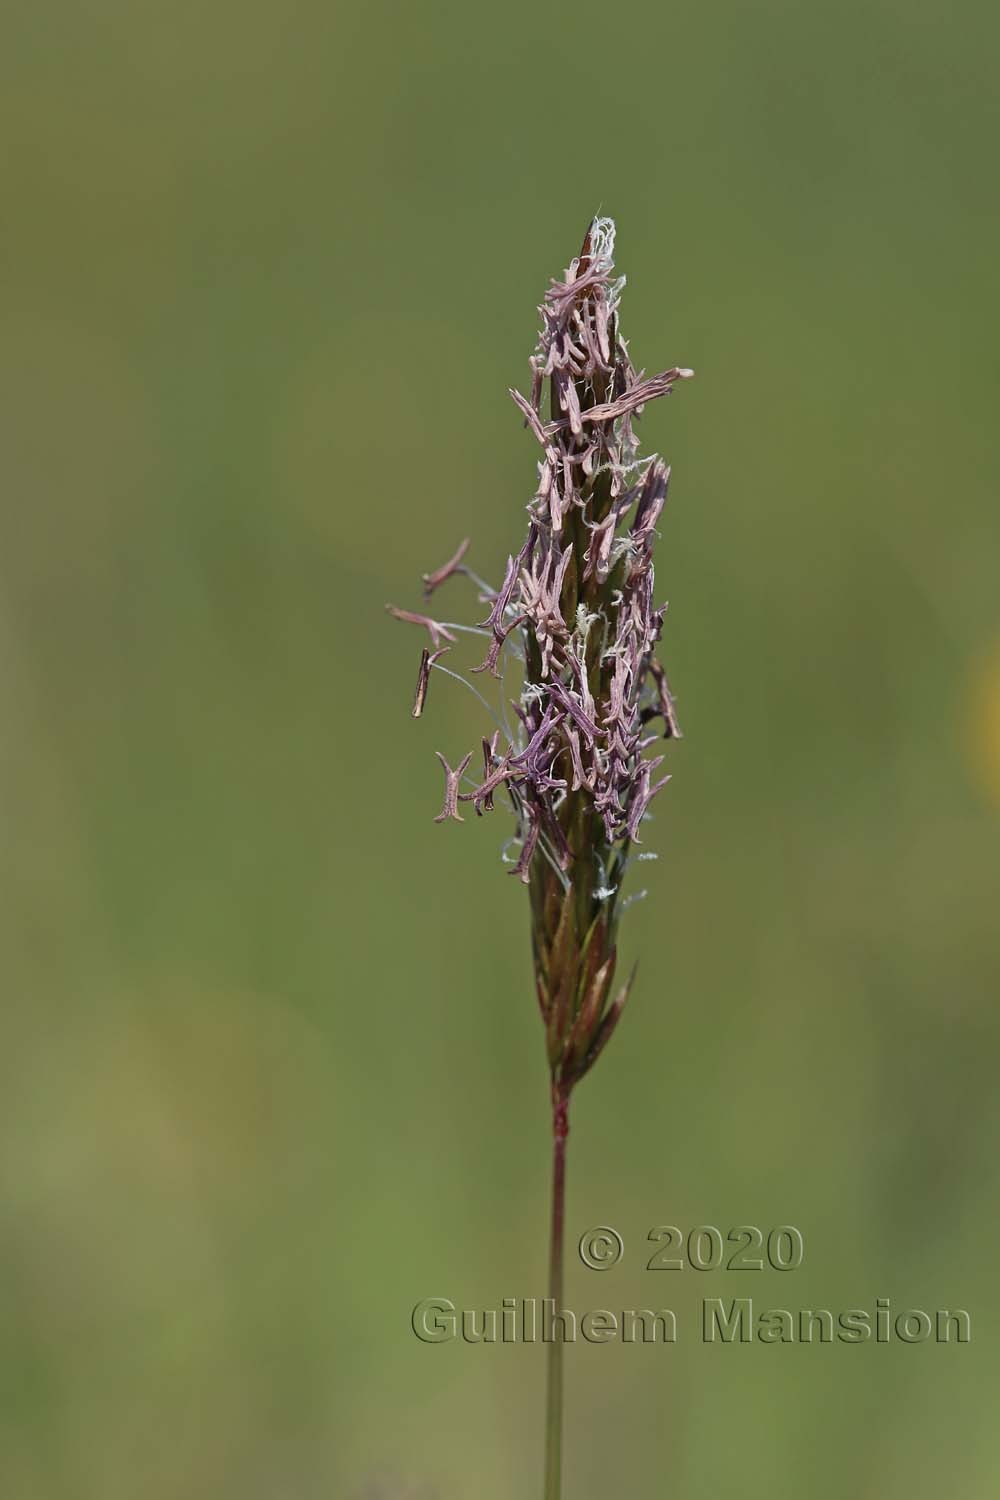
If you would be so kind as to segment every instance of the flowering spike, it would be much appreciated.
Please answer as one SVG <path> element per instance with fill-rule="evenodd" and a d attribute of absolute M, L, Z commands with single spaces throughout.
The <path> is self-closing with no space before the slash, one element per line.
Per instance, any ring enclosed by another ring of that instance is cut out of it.
<path fill-rule="evenodd" d="M 499 679 L 509 653 L 523 661 L 523 686 L 513 725 L 483 741 L 483 778 L 467 793 L 458 789 L 470 756 L 455 770 L 440 756 L 446 779 L 444 806 L 436 821 L 461 820 L 459 802 L 471 802 L 478 816 L 492 809 L 500 793 L 518 818 L 520 852 L 512 872 L 530 887 L 536 969 L 540 995 L 545 994 L 549 1053 L 554 1080 L 566 1095 L 604 1046 L 629 989 L 605 1012 L 614 977 L 618 921 L 627 899 L 619 895 L 631 846 L 638 844 L 651 802 L 670 777 L 652 778 L 663 756 L 649 755 L 657 737 L 645 731 L 652 718 L 663 719 L 663 739 L 681 737 L 670 690 L 657 654 L 666 608 L 655 603 L 653 553 L 670 479 L 670 467 L 657 455 L 641 457 L 634 423 L 644 407 L 690 377 L 691 370 L 677 366 L 647 377 L 635 370 L 619 328 L 619 305 L 624 281 L 613 276 L 614 223 L 598 216 L 588 228 L 579 254 L 544 295 L 540 337 L 531 362 L 530 396 L 511 388 L 510 395 L 532 437 L 538 472 L 524 545 L 509 556 L 499 588 L 481 590 L 489 612 L 479 628 L 489 634 L 484 658 L 471 672 Z M 423 711 L 431 668 L 455 628 L 429 617 L 388 606 L 395 617 L 424 627 L 432 639 L 422 658 L 413 713 Z M 423 576 L 426 596 L 464 567 L 467 538 L 443 567 Z M 496 722 L 507 725 L 506 705 L 499 705 Z"/>
<path fill-rule="evenodd" d="M 656 655 L 667 607 L 655 604 L 653 554 L 671 472 L 659 456 L 640 456 L 635 424 L 644 407 L 690 377 L 693 371 L 677 366 L 650 377 L 636 371 L 620 331 L 619 304 L 625 279 L 613 277 L 614 222 L 597 216 L 588 228 L 579 254 L 545 292 L 528 396 L 509 390 L 532 438 L 537 477 L 528 505 L 528 535 L 519 553 L 509 556 L 500 588 L 491 589 L 463 565 L 467 540 L 444 566 L 423 577 L 426 597 L 458 570 L 472 578 L 489 613 L 478 629 L 490 638 L 480 672 L 484 693 L 456 673 L 502 727 L 483 743 L 483 779 L 469 792 L 458 791 L 472 752 L 454 770 L 438 751 L 445 776 L 444 805 L 435 822 L 462 821 L 458 802 L 472 802 L 477 816 L 493 809 L 498 792 L 511 804 L 518 832 L 503 846 L 521 845 L 512 871 L 530 890 L 535 981 L 551 1076 L 553 1179 L 550 1297 L 561 1302 L 565 1200 L 565 1158 L 570 1094 L 601 1054 L 617 1026 L 633 984 L 636 969 L 612 1002 L 620 915 L 635 896 L 620 895 L 630 856 L 653 799 L 670 778 L 652 779 L 664 756 L 649 754 L 660 736 L 645 732 L 650 720 L 662 718 L 665 740 L 681 736 L 665 671 Z M 545 1494 L 553 1500 L 560 1494 L 561 1345 L 550 1346 Z M 388 605 L 394 617 L 425 627 L 433 647 L 422 654 L 413 714 L 423 710 L 431 668 L 456 627 Z M 502 679 L 505 653 L 523 666 L 521 691 L 509 718 L 507 702 L 488 703 L 489 677 Z"/>

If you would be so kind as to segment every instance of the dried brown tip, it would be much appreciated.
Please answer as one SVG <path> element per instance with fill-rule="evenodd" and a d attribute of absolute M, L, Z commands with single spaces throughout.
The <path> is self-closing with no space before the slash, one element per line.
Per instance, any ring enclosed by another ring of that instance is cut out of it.
<path fill-rule="evenodd" d="M 584 274 L 589 268 L 592 245 L 592 238 L 594 227 L 597 222 L 597 216 L 593 216 L 584 237 L 578 259 L 578 274 Z"/>
<path fill-rule="evenodd" d="M 412 718 L 419 718 L 422 714 L 425 705 L 429 682 L 431 669 L 435 662 L 448 651 L 450 647 L 445 647 L 432 653 L 428 648 L 423 648 L 421 658 L 412 712 Z"/>

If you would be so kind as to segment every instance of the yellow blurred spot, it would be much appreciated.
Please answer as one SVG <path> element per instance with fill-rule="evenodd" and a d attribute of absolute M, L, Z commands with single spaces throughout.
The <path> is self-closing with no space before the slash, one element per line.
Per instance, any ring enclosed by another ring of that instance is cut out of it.
<path fill-rule="evenodd" d="M 971 708 L 967 749 L 974 777 L 976 781 L 996 805 L 1000 807 L 1000 642 L 974 665 L 971 686 Z"/>

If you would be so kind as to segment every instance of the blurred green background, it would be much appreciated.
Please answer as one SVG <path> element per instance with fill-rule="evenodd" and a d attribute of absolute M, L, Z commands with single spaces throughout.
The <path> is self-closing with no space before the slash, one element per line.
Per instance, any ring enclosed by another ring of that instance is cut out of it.
<path fill-rule="evenodd" d="M 571 1261 L 567 1301 L 575 1307 L 673 1306 L 682 1328 L 676 1347 L 576 1346 L 568 1351 L 567 1497 L 985 1497 L 1000 1480 L 994 1330 L 998 1213 L 997 831 L 1000 812 L 1000 612 L 997 605 L 997 8 L 916 0 L 503 7 L 9 0 L 3 9 L 0 647 L 2 794 L 0 1494 L 18 1500 L 290 1500 L 366 1496 L 499 1500 L 540 1492 L 542 1359 L 538 1349 L 418 1344 L 409 1310 L 431 1294 L 473 1309 L 543 1292 L 548 1165 L 545 1068 L 529 969 L 526 899 L 497 860 L 505 816 L 435 829 L 441 786 L 434 748 L 454 759 L 481 733 L 475 700 L 441 678 L 420 724 L 408 718 L 420 637 L 381 610 L 419 601 L 419 576 L 471 533 L 474 565 L 494 578 L 522 533 L 535 456 L 504 389 L 526 381 L 540 298 L 598 208 L 616 216 L 632 353 L 649 370 L 690 363 L 699 378 L 646 413 L 642 435 L 675 466 L 657 577 L 672 605 L 664 648 L 685 728 L 652 835 L 661 854 L 622 936 L 643 967 L 626 1024 L 575 1102 L 569 1229 L 616 1225 L 627 1255 L 603 1277 Z M 696 1335 L 699 1299 L 740 1294 L 770 1305 L 967 1307 L 970 1346 L 705 1347 Z M 798 1224 L 806 1263 L 788 1276 L 645 1272 L 650 1226 Z M 441 609 L 468 619 L 476 606 L 458 580 Z"/>

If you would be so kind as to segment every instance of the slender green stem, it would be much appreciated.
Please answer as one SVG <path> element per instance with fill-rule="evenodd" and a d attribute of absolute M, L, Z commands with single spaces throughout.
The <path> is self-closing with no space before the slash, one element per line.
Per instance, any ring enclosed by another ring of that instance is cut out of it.
<path fill-rule="evenodd" d="M 552 1103 L 553 1155 L 549 1291 L 553 1320 L 562 1310 L 563 1286 L 566 1145 L 568 1134 L 568 1096 L 558 1084 L 553 1083 Z M 555 1332 L 563 1326 L 556 1323 L 548 1350 L 545 1481 L 544 1500 L 560 1500 L 563 1396 L 563 1341 Z"/>

